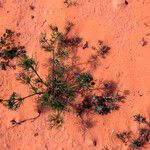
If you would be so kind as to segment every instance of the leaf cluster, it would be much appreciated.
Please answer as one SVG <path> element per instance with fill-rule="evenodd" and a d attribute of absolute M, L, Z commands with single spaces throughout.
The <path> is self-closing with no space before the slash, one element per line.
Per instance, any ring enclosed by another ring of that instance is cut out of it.
<path fill-rule="evenodd" d="M 13 92 L 8 100 L 2 101 L 3 105 L 4 105 L 10 109 L 13 110 L 17 110 L 23 102 L 23 100 L 19 95 L 18 97 L 17 93 Z"/>
<path fill-rule="evenodd" d="M 38 72 L 37 62 L 33 59 L 24 54 L 20 58 L 20 65 L 23 71 L 19 73 L 17 79 L 23 83 L 29 85 L 32 92 L 31 94 L 21 98 L 15 93 L 12 94 L 10 98 L 6 101 L 9 109 L 16 110 L 22 104 L 24 100 L 29 98 L 33 96 L 38 96 L 39 104 L 41 107 L 46 108 L 44 107 L 50 108 L 56 111 L 56 115 L 52 116 L 49 121 L 52 126 L 61 126 L 63 123 L 63 119 L 59 116 L 63 111 L 68 110 L 79 95 L 83 96 L 83 101 L 77 106 L 76 110 L 78 115 L 81 115 L 85 110 L 89 110 L 101 115 L 105 115 L 109 113 L 113 110 L 117 110 L 120 106 L 116 103 L 121 101 L 124 97 L 119 95 L 115 93 L 116 87 L 114 82 L 110 82 L 104 83 L 104 86 L 102 95 L 98 95 L 84 96 L 90 91 L 91 91 L 95 84 L 96 84 L 92 75 L 88 72 L 81 71 L 74 63 L 67 63 L 73 60 L 73 55 L 74 53 L 80 45 L 82 41 L 81 37 L 77 35 L 71 35 L 70 33 L 72 29 L 73 25 L 72 23 L 68 22 L 64 33 L 60 32 L 57 26 L 50 26 L 51 33 L 49 37 L 44 32 L 41 36 L 40 41 L 42 49 L 43 49 L 50 54 L 49 68 L 50 70 L 45 80 Z M 104 47 L 103 43 L 101 43 L 101 47 L 106 51 L 106 46 Z M 10 35 L 10 38 L 15 33 L 12 33 L 7 31 Z M 103 54 L 100 52 L 101 56 Z M 2 43 L 6 43 L 2 41 Z M 17 51 L 18 54 L 18 48 Z"/>
<path fill-rule="evenodd" d="M 103 83 L 104 87 L 102 89 L 103 91 L 101 95 L 94 95 L 96 94 L 89 96 L 85 97 L 83 101 L 78 105 L 77 109 L 77 113 L 78 115 L 82 115 L 84 111 L 88 109 L 101 115 L 106 115 L 114 110 L 118 110 L 119 108 L 118 102 L 122 102 L 122 100 L 126 97 L 118 94 L 116 90 L 116 83 L 112 81 L 106 81 Z"/>
<path fill-rule="evenodd" d="M 96 58 L 95 59 L 99 56 L 103 57 L 101 58 L 106 58 L 106 57 L 108 54 L 111 48 L 104 43 L 103 41 L 99 40 L 98 43 L 98 47 L 91 46 L 93 47 L 91 48 L 97 52 L 97 55 L 92 56 Z"/>
<path fill-rule="evenodd" d="M 1 69 L 6 70 L 7 67 L 11 65 L 7 62 L 16 57 L 18 57 L 24 55 L 26 53 L 25 48 L 24 46 L 20 46 L 20 44 L 17 44 L 15 40 L 15 39 L 17 35 L 18 34 L 9 29 L 6 29 L 5 33 L 0 37 L 0 58 L 2 61 L 0 62 L 1 66 Z"/>
<path fill-rule="evenodd" d="M 147 120 L 146 122 L 146 118 L 141 115 L 142 114 L 138 114 L 134 116 L 134 121 L 136 121 L 138 123 L 143 124 L 144 127 L 139 127 L 138 130 L 137 136 L 135 137 L 131 135 L 133 133 L 131 132 L 120 132 L 116 134 L 116 137 L 122 141 L 124 143 L 128 145 L 129 149 L 133 150 L 140 149 L 145 146 L 150 139 L 150 128 L 149 124 L 150 124 Z"/>

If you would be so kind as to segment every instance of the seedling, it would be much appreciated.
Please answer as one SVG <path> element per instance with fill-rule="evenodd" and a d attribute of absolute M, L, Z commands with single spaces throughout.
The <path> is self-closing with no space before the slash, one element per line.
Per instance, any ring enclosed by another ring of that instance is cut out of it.
<path fill-rule="evenodd" d="M 13 110 L 15 110 L 19 108 L 23 101 L 21 97 L 20 97 L 14 92 L 13 92 L 9 99 L 1 102 L 10 109 Z"/>
<path fill-rule="evenodd" d="M 150 129 L 146 128 L 140 128 L 139 131 L 139 136 L 141 141 L 143 145 L 147 142 L 149 141 L 150 135 Z"/>
<path fill-rule="evenodd" d="M 123 131 L 125 132 L 118 133 L 117 132 L 116 137 L 122 141 L 123 143 L 127 143 L 129 140 L 130 136 L 130 132 Z"/>
<path fill-rule="evenodd" d="M 92 80 L 91 79 L 90 85 L 94 87 L 96 85 L 96 81 Z"/>
<path fill-rule="evenodd" d="M 105 44 L 104 43 L 103 41 L 99 40 L 98 43 L 98 48 L 97 48 L 93 46 L 92 45 L 92 49 L 97 51 L 97 54 L 103 58 L 107 57 L 105 56 L 108 55 L 109 52 L 111 48 Z"/>
<path fill-rule="evenodd" d="M 68 35 L 72 29 L 74 25 L 72 22 L 67 22 L 67 24 L 65 28 L 65 34 Z"/>
<path fill-rule="evenodd" d="M 62 126 L 64 122 L 64 121 L 59 114 L 55 115 L 50 116 L 49 120 L 49 124 L 50 128 L 58 128 Z"/>
<path fill-rule="evenodd" d="M 116 134 L 117 138 L 119 138 L 123 143 L 128 144 L 129 149 L 133 150 L 140 149 L 150 140 L 150 128 L 148 124 L 147 123 L 146 118 L 139 114 L 134 116 L 134 121 L 139 122 L 137 123 L 142 123 L 147 126 L 140 128 L 142 127 L 138 128 L 138 134 L 136 138 L 134 138 L 136 137 L 132 138 L 133 135 L 131 135 L 131 132 L 129 136 L 128 135 L 129 132 L 125 132 L 119 133 Z"/>
<path fill-rule="evenodd" d="M 145 123 L 146 122 L 146 118 L 139 114 L 138 114 L 134 116 L 134 120 L 138 122 L 139 123 Z"/>
<path fill-rule="evenodd" d="M 147 121 L 146 118 L 139 114 L 138 114 L 134 116 L 134 121 L 137 121 L 139 124 L 142 123 L 146 125 L 150 128 L 150 122 Z"/>
<path fill-rule="evenodd" d="M 129 146 L 131 150 L 135 150 L 140 148 L 141 146 L 142 148 L 142 144 L 140 140 L 141 139 L 132 139 L 132 140 Z"/>

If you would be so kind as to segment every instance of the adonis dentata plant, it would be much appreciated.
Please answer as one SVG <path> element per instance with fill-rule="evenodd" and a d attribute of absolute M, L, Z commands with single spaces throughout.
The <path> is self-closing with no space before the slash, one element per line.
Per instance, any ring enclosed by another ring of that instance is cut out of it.
<path fill-rule="evenodd" d="M 27 99 L 34 96 L 38 96 L 38 104 L 41 109 L 48 108 L 52 109 L 57 113 L 50 117 L 49 121 L 50 123 L 50 127 L 60 127 L 64 122 L 61 116 L 62 112 L 71 109 L 69 108 L 76 109 L 77 114 L 80 116 L 88 109 L 102 115 L 107 114 L 114 110 L 118 109 L 119 106 L 116 103 L 122 99 L 123 97 L 114 92 L 114 86 L 113 82 L 103 83 L 103 91 L 106 91 L 99 95 L 91 94 L 96 82 L 93 77 L 89 72 L 84 72 L 76 63 L 76 53 L 78 49 L 81 45 L 82 39 L 79 35 L 71 36 L 70 32 L 73 26 L 73 23 L 68 22 L 65 28 L 65 32 L 63 33 L 59 31 L 58 27 L 50 25 L 51 34 L 50 37 L 43 33 L 41 34 L 40 41 L 42 49 L 49 53 L 50 57 L 49 61 L 50 65 L 49 72 L 46 79 L 43 79 L 38 72 L 37 62 L 33 58 L 29 58 L 26 54 L 19 56 L 20 61 L 19 65 L 24 70 L 17 76 L 17 80 L 21 81 L 23 83 L 28 85 L 31 89 L 32 93 L 24 97 L 19 96 L 16 92 L 13 92 L 9 99 L 5 100 L 1 100 L 1 103 L 9 108 L 9 109 L 14 110 L 18 109 L 23 103 Z M 81 103 L 76 106 L 75 101 L 79 95 L 84 99 Z M 41 111 L 38 112 L 41 113 Z"/>

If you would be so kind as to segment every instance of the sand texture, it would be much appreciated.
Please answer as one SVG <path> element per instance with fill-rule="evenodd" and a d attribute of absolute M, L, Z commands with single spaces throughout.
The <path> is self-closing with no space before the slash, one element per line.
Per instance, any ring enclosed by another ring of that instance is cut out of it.
<path fill-rule="evenodd" d="M 0 104 L 0 150 L 101 150 L 102 148 L 107 146 L 109 150 L 127 150 L 127 147 L 116 138 L 114 133 L 118 131 L 129 130 L 136 132 L 138 126 L 133 120 L 133 115 L 141 113 L 149 120 L 150 116 L 150 31 L 150 0 L 129 0 L 127 5 L 125 5 L 124 0 L 78 0 L 78 6 L 65 7 L 63 0 L 0 0 L 0 34 L 2 34 L 6 28 L 11 29 L 21 34 L 16 40 L 26 47 L 28 55 L 34 57 L 39 63 L 39 73 L 44 77 L 46 76 L 48 67 L 48 54 L 40 49 L 39 39 L 41 32 L 48 32 L 50 23 L 51 24 L 57 25 L 61 31 L 64 31 L 64 27 L 67 21 L 72 21 L 75 25 L 72 32 L 74 34 L 79 34 L 83 39 L 83 45 L 87 40 L 90 47 L 85 49 L 79 48 L 78 53 L 81 62 L 85 61 L 91 53 L 91 47 L 96 45 L 98 40 L 101 40 L 111 47 L 109 55 L 104 59 L 100 59 L 98 67 L 94 70 L 89 66 L 85 64 L 82 68 L 91 72 L 98 83 L 103 80 L 112 80 L 118 83 L 119 90 L 129 92 L 123 103 L 120 104 L 120 109 L 104 116 L 93 114 L 88 114 L 84 116 L 84 120 L 90 120 L 94 125 L 90 128 L 83 127 L 81 119 L 72 112 L 64 114 L 64 125 L 58 129 L 49 129 L 47 120 L 49 115 L 53 114 L 53 111 L 47 111 L 34 121 L 26 121 L 20 125 L 14 126 L 9 122 L 13 119 L 20 121 L 27 119 L 36 117 L 38 114 L 36 109 L 37 101 L 33 98 L 28 99 L 17 111 L 11 111 Z M 29 88 L 16 80 L 16 75 L 20 69 L 14 69 L 0 70 L 0 97 L 8 98 L 11 93 L 15 91 L 23 96 L 29 93 Z M 150 150 L 150 142 L 144 146 L 143 150 Z M 12 62 L 16 65 L 16 60 Z M 34 6 L 34 9 L 33 9 L 29 6 Z M 145 43 L 143 45 L 143 39 Z"/>

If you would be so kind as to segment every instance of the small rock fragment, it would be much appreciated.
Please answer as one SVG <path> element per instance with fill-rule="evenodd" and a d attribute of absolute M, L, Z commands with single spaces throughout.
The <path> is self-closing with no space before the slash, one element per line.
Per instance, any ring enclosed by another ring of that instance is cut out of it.
<path fill-rule="evenodd" d="M 128 0 L 125 0 L 125 4 L 128 5 Z"/>
<path fill-rule="evenodd" d="M 35 133 L 34 135 L 35 137 L 38 136 L 38 133 Z"/>
<path fill-rule="evenodd" d="M 83 47 L 83 49 L 89 48 L 88 47 L 88 42 L 87 40 Z"/>
<path fill-rule="evenodd" d="M 141 42 L 141 46 L 143 46 L 147 45 L 147 40 L 146 42 L 144 38 L 142 38 Z"/>
<path fill-rule="evenodd" d="M 34 10 L 36 8 L 32 5 L 29 6 L 31 10 Z"/>
<path fill-rule="evenodd" d="M 93 145 L 96 146 L 97 146 L 97 140 L 95 139 L 93 139 Z"/>

